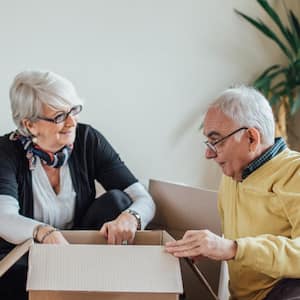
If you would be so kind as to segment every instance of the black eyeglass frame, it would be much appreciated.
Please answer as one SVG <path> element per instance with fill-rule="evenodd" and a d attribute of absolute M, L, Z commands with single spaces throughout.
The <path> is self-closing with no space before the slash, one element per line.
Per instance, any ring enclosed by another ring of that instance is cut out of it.
<path fill-rule="evenodd" d="M 55 117 L 53 118 L 41 117 L 37 117 L 37 119 L 46 121 L 57 124 L 64 122 L 68 117 L 69 115 L 74 116 L 79 114 L 82 110 L 83 106 L 81 105 L 76 105 L 72 107 L 69 112 L 62 112 Z"/>
<path fill-rule="evenodd" d="M 250 128 L 246 127 L 240 127 L 229 134 L 221 138 L 214 142 L 204 141 L 205 145 L 212 151 L 217 155 L 218 153 L 218 149 L 217 151 L 216 145 L 220 143 L 228 138 L 233 135 L 242 130 L 247 130 Z"/>

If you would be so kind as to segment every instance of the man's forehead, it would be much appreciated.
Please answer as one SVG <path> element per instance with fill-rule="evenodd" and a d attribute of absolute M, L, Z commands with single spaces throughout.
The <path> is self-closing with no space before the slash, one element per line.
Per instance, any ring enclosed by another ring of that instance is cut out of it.
<path fill-rule="evenodd" d="M 203 127 L 203 134 L 208 137 L 213 136 L 219 136 L 225 133 L 229 130 L 236 127 L 235 126 L 234 121 L 231 119 L 218 109 L 214 108 L 210 108 L 207 112 L 204 120 Z"/>

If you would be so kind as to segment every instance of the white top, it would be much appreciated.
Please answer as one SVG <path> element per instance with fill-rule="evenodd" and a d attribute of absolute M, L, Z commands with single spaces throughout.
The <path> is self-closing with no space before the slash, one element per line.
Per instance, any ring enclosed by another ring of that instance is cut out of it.
<path fill-rule="evenodd" d="M 38 224 L 45 223 L 60 229 L 68 229 L 72 227 L 72 222 L 74 214 L 76 193 L 73 186 L 68 163 L 60 168 L 60 190 L 59 195 L 55 193 L 49 181 L 48 177 L 39 160 L 38 161 L 36 167 L 32 172 L 33 199 L 34 205 L 34 219 L 23 216 L 19 214 L 19 204 L 18 200 L 11 196 L 5 195 L 0 195 L 0 237 L 11 243 L 16 244 L 22 243 L 27 239 L 32 238 L 34 229 Z M 149 223 L 154 216 L 155 210 L 155 205 L 150 195 L 146 190 L 141 183 L 137 182 L 123 190 L 132 198 L 133 202 L 129 209 L 135 210 L 141 217 L 141 221 L 142 229 Z"/>
<path fill-rule="evenodd" d="M 63 165 L 60 169 L 60 192 L 56 194 L 51 185 L 47 175 L 43 167 L 39 158 L 37 158 L 37 163 L 36 167 L 32 172 L 32 184 L 34 204 L 34 219 L 47 224 L 50 224 L 56 228 L 61 229 L 69 229 L 72 227 L 75 208 L 76 193 L 73 187 L 72 181 L 68 164 Z"/>

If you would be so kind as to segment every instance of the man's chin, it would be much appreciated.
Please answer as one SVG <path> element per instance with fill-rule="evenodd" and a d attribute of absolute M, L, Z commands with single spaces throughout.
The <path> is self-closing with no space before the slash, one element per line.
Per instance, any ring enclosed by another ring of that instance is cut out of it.
<path fill-rule="evenodd" d="M 227 169 L 222 167 L 222 173 L 226 176 L 233 178 L 231 179 L 235 179 L 234 176 L 235 178 L 235 174 L 227 170 L 225 170 Z"/>

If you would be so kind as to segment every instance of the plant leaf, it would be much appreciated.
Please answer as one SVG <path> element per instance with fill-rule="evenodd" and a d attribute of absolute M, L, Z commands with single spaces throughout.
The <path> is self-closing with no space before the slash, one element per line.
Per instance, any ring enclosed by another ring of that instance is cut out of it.
<path fill-rule="evenodd" d="M 300 107 L 300 93 L 298 93 L 294 99 L 293 103 L 291 107 L 291 113 L 293 116 Z"/>
<path fill-rule="evenodd" d="M 264 70 L 262 74 L 260 75 L 259 76 L 256 80 L 257 81 L 264 77 L 270 72 L 273 70 L 280 68 L 280 65 L 273 65 L 271 66 L 265 70 Z"/>
<path fill-rule="evenodd" d="M 300 24 L 298 19 L 290 9 L 289 12 L 289 19 L 291 20 L 290 22 L 296 33 L 297 33 L 298 39 L 300 39 Z"/>
<path fill-rule="evenodd" d="M 266 36 L 275 42 L 284 53 L 289 59 L 291 61 L 293 60 L 293 56 L 292 54 L 286 46 L 281 41 L 271 29 L 260 20 L 258 18 L 258 21 L 250 17 L 235 9 L 235 12 L 246 20 L 254 26 L 261 32 Z"/>
<path fill-rule="evenodd" d="M 279 16 L 273 9 L 269 4 L 267 0 L 257 0 L 257 1 L 265 11 L 271 18 L 278 27 L 283 35 L 284 37 L 290 45 L 293 50 L 294 50 L 295 54 L 297 54 L 297 51 L 295 38 L 289 29 L 286 28 L 283 24 Z"/>
<path fill-rule="evenodd" d="M 288 18 L 290 25 L 291 28 L 295 37 L 295 42 L 297 49 L 297 57 L 299 57 L 299 53 L 300 43 L 300 26 L 299 21 L 292 11 L 290 9 L 288 13 Z"/>

